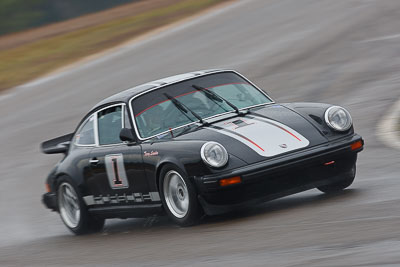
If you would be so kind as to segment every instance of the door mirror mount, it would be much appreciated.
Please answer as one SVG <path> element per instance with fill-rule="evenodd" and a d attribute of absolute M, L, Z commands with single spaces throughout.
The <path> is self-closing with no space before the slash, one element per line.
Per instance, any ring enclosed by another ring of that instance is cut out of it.
<path fill-rule="evenodd" d="M 131 142 L 129 143 L 136 142 L 136 140 L 133 134 L 131 129 L 126 128 L 122 128 L 120 132 L 120 137 L 121 141 L 126 142 Z"/>

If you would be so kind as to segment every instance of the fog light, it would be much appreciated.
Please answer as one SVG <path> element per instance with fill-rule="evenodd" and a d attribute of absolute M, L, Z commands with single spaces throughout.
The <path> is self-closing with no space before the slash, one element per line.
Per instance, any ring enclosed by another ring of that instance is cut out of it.
<path fill-rule="evenodd" d="M 360 141 L 357 141 L 353 143 L 350 145 L 351 149 L 351 150 L 355 150 L 360 148 L 364 145 L 363 144 L 362 140 L 358 140 Z"/>
<path fill-rule="evenodd" d="M 221 179 L 219 182 L 221 186 L 225 186 L 241 183 L 241 178 L 240 176 L 236 176 L 234 177 L 229 178 Z"/>

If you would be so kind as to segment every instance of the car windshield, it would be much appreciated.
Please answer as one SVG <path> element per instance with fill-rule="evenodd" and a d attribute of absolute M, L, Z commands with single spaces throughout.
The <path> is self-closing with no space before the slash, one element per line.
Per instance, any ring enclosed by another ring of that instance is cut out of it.
<path fill-rule="evenodd" d="M 135 121 L 141 138 L 148 138 L 166 132 L 171 131 L 178 127 L 199 121 L 198 116 L 203 119 L 227 112 L 234 112 L 236 107 L 239 109 L 272 102 L 266 95 L 261 92 L 247 81 L 235 73 L 231 72 L 224 72 L 199 77 L 187 80 L 151 91 L 135 98 L 131 103 Z"/>

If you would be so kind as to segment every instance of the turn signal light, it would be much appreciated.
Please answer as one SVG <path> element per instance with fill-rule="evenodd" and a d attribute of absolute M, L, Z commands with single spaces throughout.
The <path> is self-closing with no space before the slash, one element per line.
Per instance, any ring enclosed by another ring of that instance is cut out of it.
<path fill-rule="evenodd" d="M 241 178 L 240 176 L 236 176 L 234 177 L 229 178 L 221 179 L 219 182 L 221 186 L 225 186 L 241 183 Z"/>
<path fill-rule="evenodd" d="M 355 150 L 361 148 L 363 146 L 363 142 L 360 140 L 358 141 L 357 141 L 353 143 L 350 145 L 351 149 L 351 150 Z"/>
<path fill-rule="evenodd" d="M 50 185 L 47 183 L 45 184 L 46 190 L 46 191 L 50 193 L 51 191 Z"/>

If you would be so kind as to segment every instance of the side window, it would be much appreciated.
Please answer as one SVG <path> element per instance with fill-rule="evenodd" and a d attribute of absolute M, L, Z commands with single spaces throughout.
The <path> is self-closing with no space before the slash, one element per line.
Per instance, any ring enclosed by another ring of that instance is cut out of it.
<path fill-rule="evenodd" d="M 119 137 L 120 132 L 122 128 L 122 106 L 115 106 L 103 110 L 98 113 L 98 127 L 99 143 L 100 145 L 117 144 L 122 142 Z"/>
<path fill-rule="evenodd" d="M 94 116 L 92 115 L 80 128 L 77 132 L 75 136 L 75 144 L 80 145 L 93 145 L 95 144 L 94 131 Z"/>

